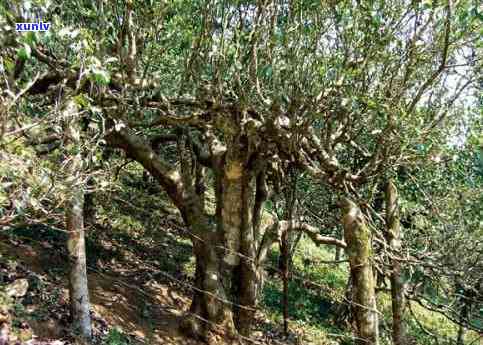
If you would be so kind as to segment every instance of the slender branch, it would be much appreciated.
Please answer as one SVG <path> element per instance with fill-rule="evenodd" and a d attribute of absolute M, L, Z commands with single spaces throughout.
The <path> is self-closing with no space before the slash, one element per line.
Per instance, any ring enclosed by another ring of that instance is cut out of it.
<path fill-rule="evenodd" d="M 451 0 L 447 0 L 447 9 L 445 25 L 444 42 L 441 60 L 441 62 L 438 68 L 426 81 L 420 88 L 410 104 L 407 111 L 409 113 L 411 113 L 416 105 L 419 101 L 424 93 L 433 83 L 443 71 L 446 65 L 448 54 L 449 44 L 449 40 L 451 29 Z"/>
<path fill-rule="evenodd" d="M 333 237 L 321 235 L 319 230 L 315 227 L 306 223 L 298 221 L 293 221 L 293 225 L 292 230 L 297 231 L 301 231 L 308 235 L 314 243 L 318 246 L 322 244 L 330 245 L 334 245 L 342 248 L 346 248 L 346 243 L 342 240 Z M 281 221 L 279 226 L 281 227 L 282 232 L 286 230 L 290 227 L 290 221 Z"/>

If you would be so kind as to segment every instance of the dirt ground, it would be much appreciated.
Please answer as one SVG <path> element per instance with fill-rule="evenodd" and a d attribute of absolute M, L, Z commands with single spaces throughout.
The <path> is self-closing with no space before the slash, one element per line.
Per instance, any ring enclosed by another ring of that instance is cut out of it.
<path fill-rule="evenodd" d="M 136 275 L 143 274 L 142 270 L 138 271 L 133 267 L 124 267 L 121 273 L 115 270 L 108 272 L 94 271 L 90 268 L 88 274 L 91 305 L 93 312 L 93 325 L 96 333 L 100 333 L 107 328 L 119 327 L 133 339 L 141 343 L 154 344 L 174 344 L 197 345 L 202 343 L 187 338 L 180 332 L 178 327 L 185 311 L 189 308 L 189 297 L 171 284 L 164 284 L 152 279 L 139 283 L 140 279 Z M 25 244 L 20 241 L 1 236 L 0 241 L 0 252 L 2 256 L 14 259 L 18 263 L 12 280 L 36 275 L 47 282 L 46 287 L 53 284 L 60 292 L 56 305 L 64 315 L 53 315 L 47 319 L 37 320 L 33 317 L 27 317 L 25 327 L 30 329 L 35 339 L 40 342 L 64 338 L 68 331 L 68 302 L 67 278 L 61 272 L 56 278 L 51 275 L 52 269 L 62 265 L 62 257 L 47 243 L 43 243 L 47 248 L 37 244 Z M 28 314 L 35 314 L 36 310 L 40 308 L 41 301 L 37 300 L 26 308 Z M 42 293 L 49 294 L 49 290 Z"/>

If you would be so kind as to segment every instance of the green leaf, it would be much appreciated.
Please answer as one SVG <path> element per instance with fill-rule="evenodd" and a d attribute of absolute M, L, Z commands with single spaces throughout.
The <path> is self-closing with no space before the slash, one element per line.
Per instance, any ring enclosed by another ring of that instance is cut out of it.
<path fill-rule="evenodd" d="M 92 70 L 92 75 L 93 79 L 97 84 L 102 85 L 108 85 L 110 81 L 110 76 L 108 72 L 104 70 L 101 70 L 96 68 Z"/>
<path fill-rule="evenodd" d="M 37 41 L 37 36 L 35 32 L 27 32 L 24 38 L 25 43 L 29 45 L 30 46 L 34 46 Z"/>
<path fill-rule="evenodd" d="M 4 62 L 5 70 L 8 72 L 14 71 L 13 70 L 15 66 L 15 63 L 10 59 L 7 57 L 8 58 L 5 58 Z"/>
<path fill-rule="evenodd" d="M 23 47 L 18 49 L 17 52 L 17 56 L 20 60 L 25 61 L 31 58 L 31 49 L 29 45 L 28 44 L 24 44 Z"/>
<path fill-rule="evenodd" d="M 74 99 L 75 103 L 82 107 L 88 107 L 89 105 L 89 101 L 85 96 L 84 94 L 80 94 L 74 97 Z"/>
<path fill-rule="evenodd" d="M 269 79 L 271 78 L 273 73 L 273 69 L 271 65 L 267 65 L 264 69 L 263 71 L 263 75 L 267 78 Z"/>

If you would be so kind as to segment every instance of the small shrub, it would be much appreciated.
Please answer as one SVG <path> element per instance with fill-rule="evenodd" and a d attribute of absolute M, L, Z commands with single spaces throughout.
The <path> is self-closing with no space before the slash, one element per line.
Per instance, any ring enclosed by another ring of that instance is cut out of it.
<path fill-rule="evenodd" d="M 125 335 L 119 329 L 115 328 L 114 328 L 109 331 L 102 345 L 126 345 L 130 344 L 129 338 Z"/>

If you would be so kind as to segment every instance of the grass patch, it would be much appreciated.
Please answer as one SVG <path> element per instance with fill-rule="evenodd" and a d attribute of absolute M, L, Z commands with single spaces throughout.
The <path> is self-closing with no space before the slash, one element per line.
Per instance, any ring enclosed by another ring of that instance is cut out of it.
<path fill-rule="evenodd" d="M 335 253 L 326 246 L 317 247 L 310 239 L 303 237 L 300 242 L 293 258 L 292 278 L 289 284 L 289 304 L 290 326 L 291 330 L 301 335 L 304 344 L 351 344 L 352 339 L 349 333 L 337 326 L 333 318 L 345 292 L 348 276 L 347 265 L 343 264 L 334 265 L 323 262 L 333 260 Z M 277 276 L 266 281 L 263 292 L 262 305 L 271 321 L 278 324 L 282 323 L 282 293 L 283 289 L 281 279 Z M 278 267 L 279 250 L 274 248 L 269 255 L 267 265 L 271 267 Z"/>

